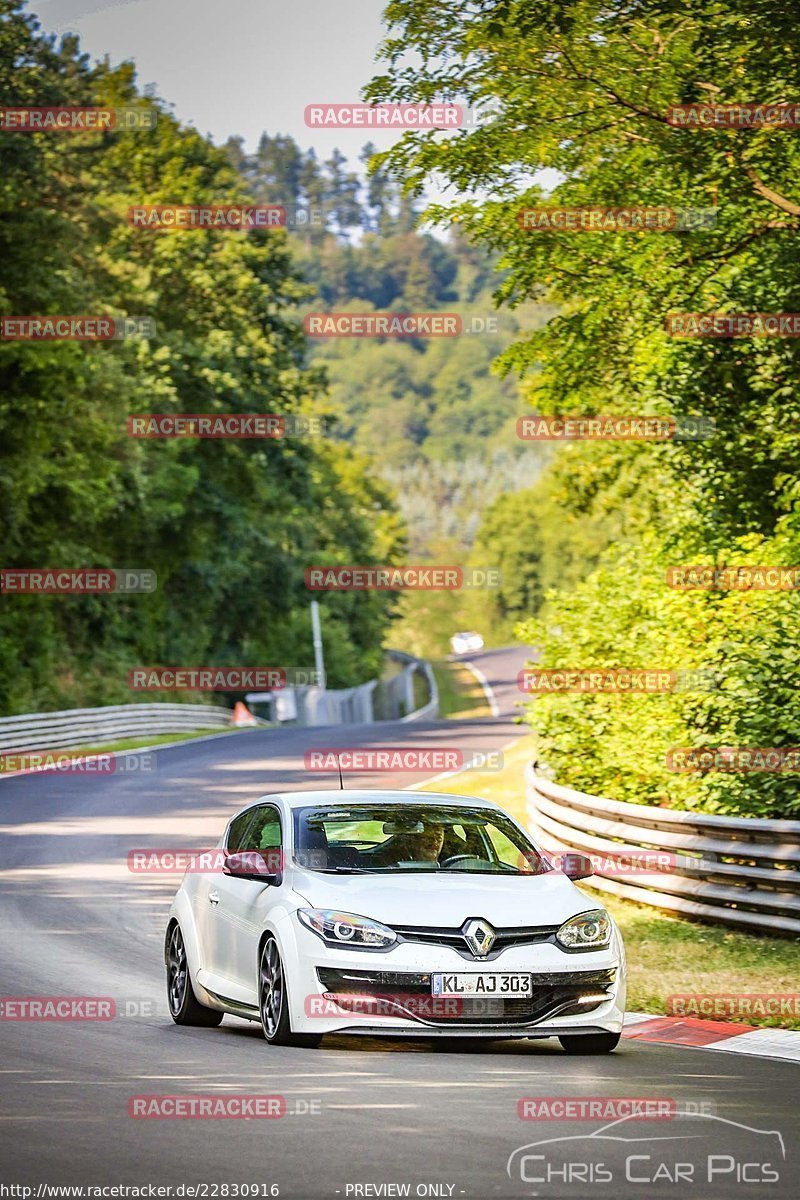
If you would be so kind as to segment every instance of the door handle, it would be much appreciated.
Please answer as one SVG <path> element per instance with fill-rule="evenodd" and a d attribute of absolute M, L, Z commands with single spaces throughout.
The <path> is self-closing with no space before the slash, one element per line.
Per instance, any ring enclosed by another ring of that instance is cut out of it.
<path fill-rule="evenodd" d="M 217 891 L 213 891 L 209 893 L 208 898 L 209 903 L 213 905 L 218 905 L 220 901 L 220 897 Z"/>

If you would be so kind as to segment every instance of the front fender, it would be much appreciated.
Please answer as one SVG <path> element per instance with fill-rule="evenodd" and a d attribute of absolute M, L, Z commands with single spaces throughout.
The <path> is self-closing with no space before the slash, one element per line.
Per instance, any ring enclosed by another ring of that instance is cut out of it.
<path fill-rule="evenodd" d="M 258 939 L 256 961 L 254 965 L 255 979 L 259 975 L 262 947 L 267 936 L 272 936 L 276 941 L 284 968 L 284 984 L 288 998 L 290 1013 L 294 1012 L 293 1003 L 298 982 L 297 975 L 298 952 L 295 923 L 292 919 L 297 907 L 296 897 L 291 898 L 287 897 L 286 901 L 281 903 L 271 912 Z"/>

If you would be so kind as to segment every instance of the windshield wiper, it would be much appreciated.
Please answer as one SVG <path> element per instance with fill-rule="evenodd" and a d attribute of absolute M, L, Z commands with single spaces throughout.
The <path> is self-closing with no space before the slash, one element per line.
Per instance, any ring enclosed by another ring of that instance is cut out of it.
<path fill-rule="evenodd" d="M 341 867 L 323 868 L 310 868 L 310 869 L 319 871 L 321 873 L 365 874 L 363 873 L 369 873 L 369 868 L 349 867 L 339 866 Z"/>
<path fill-rule="evenodd" d="M 323 868 L 308 868 L 322 873 L 345 874 L 373 874 L 382 873 L 386 874 L 391 873 L 395 874 L 406 873 L 410 873 L 416 870 L 421 871 L 431 872 L 431 868 L 399 868 L 395 866 L 374 866 L 366 867 L 340 866 L 339 867 Z"/>

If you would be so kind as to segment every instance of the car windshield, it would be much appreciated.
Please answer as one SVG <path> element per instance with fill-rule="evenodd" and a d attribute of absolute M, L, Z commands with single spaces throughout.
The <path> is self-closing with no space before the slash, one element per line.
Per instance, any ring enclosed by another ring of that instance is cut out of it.
<path fill-rule="evenodd" d="M 479 806 L 418 805 L 383 803 L 334 807 L 308 807 L 294 811 L 295 861 L 309 869 L 339 873 L 457 872 L 475 874 L 536 875 L 552 868 L 514 824 L 502 814 Z"/>

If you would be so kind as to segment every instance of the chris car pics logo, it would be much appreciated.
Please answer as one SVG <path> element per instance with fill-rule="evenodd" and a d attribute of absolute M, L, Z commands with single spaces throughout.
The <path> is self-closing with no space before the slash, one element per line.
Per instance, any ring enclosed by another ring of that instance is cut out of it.
<path fill-rule="evenodd" d="M 604 1125 L 589 1133 L 537 1139 L 512 1151 L 505 1165 L 509 1178 L 539 1196 L 562 1200 L 565 1190 L 590 1187 L 592 1194 L 604 1197 L 647 1196 L 654 1193 L 637 1189 L 678 1187 L 678 1191 L 663 1194 L 702 1196 L 704 1200 L 730 1200 L 738 1196 L 750 1200 L 754 1189 L 777 1183 L 782 1179 L 787 1152 L 781 1131 L 753 1127 L 702 1111 L 699 1106 L 686 1105 L 655 1135 L 651 1120 L 636 1112 Z"/>

